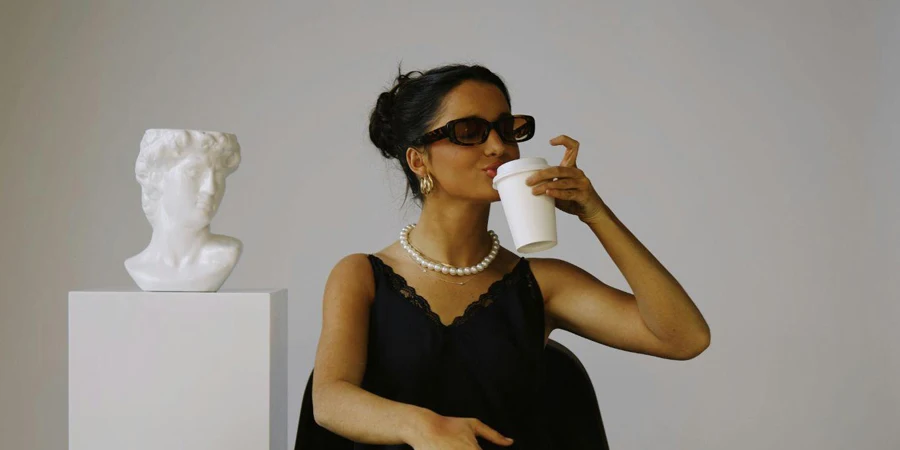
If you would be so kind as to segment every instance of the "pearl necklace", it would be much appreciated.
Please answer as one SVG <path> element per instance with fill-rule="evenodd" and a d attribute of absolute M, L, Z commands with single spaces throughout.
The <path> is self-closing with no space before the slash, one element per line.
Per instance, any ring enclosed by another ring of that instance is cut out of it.
<path fill-rule="evenodd" d="M 410 224 L 403 228 L 400 234 L 400 241 L 401 245 L 419 265 L 426 269 L 451 275 L 458 276 L 474 275 L 483 271 L 487 268 L 496 257 L 499 251 L 499 239 L 492 229 L 488 231 L 493 242 L 491 252 L 479 263 L 470 267 L 461 268 L 430 260 L 425 257 L 408 242 L 408 234 L 415 226 L 415 224 Z"/>

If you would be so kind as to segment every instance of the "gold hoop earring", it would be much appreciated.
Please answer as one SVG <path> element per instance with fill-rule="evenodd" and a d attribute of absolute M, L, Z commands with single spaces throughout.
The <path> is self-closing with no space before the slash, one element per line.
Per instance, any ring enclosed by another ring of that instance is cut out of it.
<path fill-rule="evenodd" d="M 431 193 L 434 187 L 434 182 L 432 177 L 430 174 L 426 174 L 425 176 L 420 179 L 420 190 L 423 195 L 427 195 Z"/>

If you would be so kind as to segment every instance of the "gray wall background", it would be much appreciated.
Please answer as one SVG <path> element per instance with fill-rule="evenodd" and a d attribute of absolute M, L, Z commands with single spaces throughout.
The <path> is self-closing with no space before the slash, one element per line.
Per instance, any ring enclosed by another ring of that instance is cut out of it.
<path fill-rule="evenodd" d="M 403 71 L 450 62 L 481 62 L 499 73 L 510 85 L 514 110 L 538 117 L 537 135 L 521 152 L 558 161 L 563 153 L 546 140 L 565 133 L 582 142 L 580 163 L 615 213 L 685 286 L 713 328 L 712 346 L 696 360 L 677 362 L 614 350 L 558 330 L 551 337 L 574 349 L 595 382 L 612 448 L 747 449 L 765 448 L 886 449 L 900 446 L 900 361 L 898 319 L 900 248 L 898 117 L 900 113 L 900 6 L 888 1 L 814 1 L 380 2 L 80 2 L 6 0 L 0 15 L 0 358 L 0 449 L 61 449 L 67 440 L 66 291 L 132 284 L 121 262 L 144 247 L 151 231 L 142 213 L 133 165 L 144 128 L 197 128 L 235 132 L 243 147 L 243 164 L 231 178 L 213 230 L 243 239 L 246 253 L 224 288 L 288 287 L 290 295 L 290 443 L 321 325 L 321 293 L 330 267 L 347 252 L 374 252 L 394 239 L 401 226 L 416 219 L 416 208 L 399 209 L 403 195 L 402 174 L 383 160 L 366 138 L 367 114 L 403 59 Z M 545 255 L 571 260 L 617 288 L 629 286 L 586 226 L 561 213 L 560 245 Z M 511 241 L 499 203 L 490 222 L 507 246 Z"/>

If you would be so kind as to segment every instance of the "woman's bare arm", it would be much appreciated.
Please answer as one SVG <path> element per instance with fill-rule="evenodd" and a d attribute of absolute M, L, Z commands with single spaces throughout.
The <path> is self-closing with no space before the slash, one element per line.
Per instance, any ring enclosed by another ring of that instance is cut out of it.
<path fill-rule="evenodd" d="M 423 433 L 437 414 L 425 408 L 390 400 L 360 388 L 366 366 L 368 338 L 369 313 L 375 290 L 372 268 L 365 254 L 353 254 L 345 257 L 334 266 L 327 281 L 323 301 L 323 322 L 315 360 L 312 390 L 315 420 L 321 426 L 354 442 L 385 445 L 408 443 Z"/>

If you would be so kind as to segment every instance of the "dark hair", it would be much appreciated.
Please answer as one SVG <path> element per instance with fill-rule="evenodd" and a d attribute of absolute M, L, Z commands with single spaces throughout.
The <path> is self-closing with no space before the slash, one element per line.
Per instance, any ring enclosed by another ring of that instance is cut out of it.
<path fill-rule="evenodd" d="M 500 89 L 511 107 L 510 97 L 505 84 L 500 77 L 488 69 L 480 65 L 451 64 L 433 68 L 424 72 L 414 70 L 403 75 L 398 64 L 398 74 L 389 90 L 380 94 L 370 116 L 369 129 L 369 137 L 385 158 L 398 160 L 408 181 L 407 196 L 411 191 L 416 201 L 422 201 L 418 178 L 408 165 L 406 158 L 406 150 L 416 138 L 431 130 L 427 129 L 438 114 L 446 94 L 464 81 L 473 80 L 491 83 Z"/>

